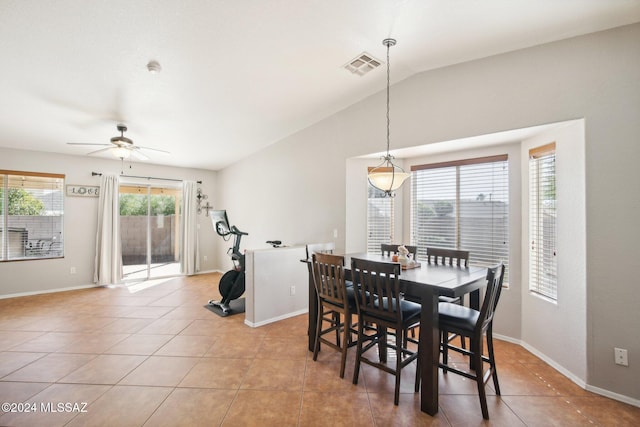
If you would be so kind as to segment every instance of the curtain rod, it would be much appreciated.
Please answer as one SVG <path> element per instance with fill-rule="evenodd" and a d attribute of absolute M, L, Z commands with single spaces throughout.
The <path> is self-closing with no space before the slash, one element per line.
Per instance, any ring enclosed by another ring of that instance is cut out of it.
<path fill-rule="evenodd" d="M 135 178 L 160 180 L 182 182 L 183 180 L 178 179 L 162 178 L 146 176 L 139 176 L 127 175 L 121 174 L 123 175 L 119 175 L 123 177 Z M 92 176 L 102 176 L 102 173 L 92 172 Z M 202 184 L 201 180 L 195 182 L 199 183 L 197 184 Z"/>

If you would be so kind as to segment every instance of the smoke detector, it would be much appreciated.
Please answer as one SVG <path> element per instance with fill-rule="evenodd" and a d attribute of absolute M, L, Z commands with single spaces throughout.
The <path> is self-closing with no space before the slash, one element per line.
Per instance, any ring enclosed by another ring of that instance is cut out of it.
<path fill-rule="evenodd" d="M 147 64 L 147 68 L 150 73 L 152 74 L 156 74 L 160 72 L 162 68 L 158 61 L 152 60 Z"/>
<path fill-rule="evenodd" d="M 357 75 L 362 76 L 380 66 L 382 62 L 371 55 L 365 52 L 364 52 L 359 55 L 344 65 L 344 68 L 348 70 L 352 73 Z"/>

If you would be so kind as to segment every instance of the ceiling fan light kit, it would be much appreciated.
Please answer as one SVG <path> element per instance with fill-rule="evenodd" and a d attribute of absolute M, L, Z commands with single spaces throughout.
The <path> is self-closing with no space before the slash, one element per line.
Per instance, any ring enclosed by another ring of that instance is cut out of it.
<path fill-rule="evenodd" d="M 376 167 L 369 170 L 368 177 L 369 183 L 374 187 L 384 192 L 386 196 L 393 197 L 395 190 L 401 187 L 405 180 L 409 178 L 410 174 L 405 172 L 402 168 L 392 163 L 394 158 L 390 153 L 390 123 L 389 108 L 390 104 L 389 100 L 390 86 L 390 72 L 389 49 L 396 44 L 396 40 L 389 38 L 383 40 L 382 44 L 387 47 L 387 74 L 386 103 L 387 133 L 386 137 L 387 141 L 387 149 L 386 154 L 382 159 L 382 163 Z"/>

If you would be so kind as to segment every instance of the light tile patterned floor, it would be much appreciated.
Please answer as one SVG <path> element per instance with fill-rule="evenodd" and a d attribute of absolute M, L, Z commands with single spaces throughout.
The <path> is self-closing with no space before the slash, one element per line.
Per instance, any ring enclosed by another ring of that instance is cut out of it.
<path fill-rule="evenodd" d="M 455 375 L 440 375 L 440 411 L 435 418 L 419 411 L 419 395 L 413 392 L 414 366 L 404 370 L 400 406 L 393 406 L 393 376 L 364 365 L 358 386 L 351 383 L 354 350 L 350 350 L 345 379 L 339 379 L 339 353 L 325 348 L 315 363 L 307 349 L 307 316 L 300 316 L 254 329 L 243 324 L 244 315 L 221 318 L 203 307 L 209 299 L 216 298 L 219 275 L 211 274 L 192 277 L 159 280 L 154 287 L 147 284 L 76 291 L 0 300 L 0 402 L 28 402 L 32 413 L 0 413 L 0 426 L 327 426 L 423 426 L 516 425 L 537 426 L 640 426 L 640 409 L 584 391 L 518 345 L 497 341 L 496 348 L 502 396 L 498 398 L 489 385 L 490 422 L 483 422 L 474 382 Z M 42 409 L 58 409 L 58 403 L 80 404 L 70 411 L 46 412 Z"/>

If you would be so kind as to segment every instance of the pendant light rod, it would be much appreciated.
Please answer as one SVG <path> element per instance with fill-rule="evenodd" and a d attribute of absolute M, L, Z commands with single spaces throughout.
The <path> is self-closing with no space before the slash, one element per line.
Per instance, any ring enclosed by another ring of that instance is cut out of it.
<path fill-rule="evenodd" d="M 387 157 L 391 156 L 390 155 L 390 93 L 390 47 L 396 45 L 396 40 L 391 38 L 383 39 L 383 45 L 387 47 L 386 64 L 387 62 L 387 76 L 386 99 L 386 109 L 387 131 Z"/>
<path fill-rule="evenodd" d="M 410 177 L 410 174 L 405 172 L 402 168 L 394 164 L 392 160 L 394 158 L 390 153 L 390 47 L 396 45 L 396 39 L 388 38 L 382 41 L 382 44 L 387 47 L 387 76 L 386 99 L 386 120 L 387 130 L 386 137 L 387 149 L 386 154 L 382 159 L 382 163 L 378 166 L 369 170 L 368 177 L 369 183 L 375 188 L 384 192 L 385 196 L 394 197 L 396 190 L 401 187 L 404 181 Z"/>

